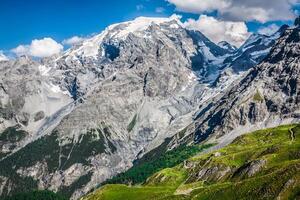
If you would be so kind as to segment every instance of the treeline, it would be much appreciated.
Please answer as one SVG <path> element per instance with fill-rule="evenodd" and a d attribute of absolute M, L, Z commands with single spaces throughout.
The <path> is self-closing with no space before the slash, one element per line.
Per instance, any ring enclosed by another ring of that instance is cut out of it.
<path fill-rule="evenodd" d="M 212 144 L 205 145 L 181 146 L 176 149 L 167 152 L 158 156 L 159 157 L 153 158 L 152 156 L 147 159 L 143 159 L 142 162 L 138 162 L 131 168 L 127 171 L 118 175 L 111 179 L 106 181 L 104 184 L 136 184 L 145 182 L 147 179 L 149 177 L 155 173 L 165 168 L 170 168 L 175 166 L 183 162 L 183 161 L 212 146 Z"/>

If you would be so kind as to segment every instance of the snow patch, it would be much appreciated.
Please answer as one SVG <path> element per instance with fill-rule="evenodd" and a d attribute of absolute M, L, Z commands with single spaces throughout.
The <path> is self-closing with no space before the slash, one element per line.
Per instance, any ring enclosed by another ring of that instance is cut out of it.
<path fill-rule="evenodd" d="M 170 18 L 155 18 L 143 17 L 139 17 L 132 21 L 127 22 L 118 24 L 116 25 L 112 25 L 115 27 L 121 25 L 126 27 L 124 28 L 116 34 L 113 36 L 116 38 L 124 39 L 129 33 L 140 32 L 144 31 L 150 26 L 154 24 L 159 25 L 163 23 L 169 22 L 175 20 L 176 20 L 176 18 L 171 16 Z M 177 24 L 173 24 L 172 23 L 171 28 L 179 28 L 179 25 Z"/>
<path fill-rule="evenodd" d="M 52 69 L 50 67 L 46 67 L 45 65 L 40 65 L 38 68 L 42 76 L 49 76 L 49 71 Z"/>
<path fill-rule="evenodd" d="M 251 53 L 251 55 L 254 59 L 263 55 L 265 55 L 269 53 L 271 49 L 272 48 L 267 48 L 267 49 L 259 51 L 258 51 Z"/>
<path fill-rule="evenodd" d="M 62 94 L 67 95 L 70 97 L 71 97 L 70 93 L 67 91 L 62 91 L 61 88 L 57 85 L 52 84 L 54 83 L 48 82 L 50 83 L 45 83 L 47 89 L 48 89 L 52 92 L 58 94 L 58 93 Z"/>
<path fill-rule="evenodd" d="M 173 28 L 179 28 L 181 24 L 178 16 L 174 15 L 168 18 L 160 18 L 138 17 L 132 21 L 114 24 L 105 29 L 102 33 L 91 38 L 85 40 L 78 46 L 70 49 L 63 55 L 75 61 L 79 57 L 92 57 L 96 59 L 98 55 L 104 56 L 103 49 L 100 53 L 99 50 L 101 48 L 101 44 L 106 36 L 110 35 L 109 36 L 114 39 L 125 39 L 129 33 L 136 33 L 145 31 L 147 28 L 153 24 L 159 25 L 163 23 L 170 22 L 174 20 L 178 23 L 176 24 L 171 24 L 170 27 Z"/>

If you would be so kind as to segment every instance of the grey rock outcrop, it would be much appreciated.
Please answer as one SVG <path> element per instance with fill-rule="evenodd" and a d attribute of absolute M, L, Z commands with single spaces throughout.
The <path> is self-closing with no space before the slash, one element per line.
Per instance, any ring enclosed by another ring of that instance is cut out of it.
<path fill-rule="evenodd" d="M 250 69 L 254 66 L 260 63 L 268 54 L 276 42 L 277 39 L 285 32 L 288 27 L 287 25 L 283 25 L 277 32 L 269 36 L 256 33 L 251 35 L 240 48 L 235 51 L 233 55 L 228 57 L 224 62 L 226 66 L 228 66 L 236 73 L 249 70 Z"/>

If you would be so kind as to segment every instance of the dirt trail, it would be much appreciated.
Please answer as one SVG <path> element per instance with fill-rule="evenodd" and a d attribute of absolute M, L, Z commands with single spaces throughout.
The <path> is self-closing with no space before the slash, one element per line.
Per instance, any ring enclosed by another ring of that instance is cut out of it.
<path fill-rule="evenodd" d="M 291 128 L 289 129 L 291 140 L 294 141 L 295 139 L 295 134 Z"/>

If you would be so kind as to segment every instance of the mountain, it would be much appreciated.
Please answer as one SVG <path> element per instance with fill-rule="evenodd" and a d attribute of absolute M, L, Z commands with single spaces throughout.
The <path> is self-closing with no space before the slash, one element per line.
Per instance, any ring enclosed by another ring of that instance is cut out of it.
<path fill-rule="evenodd" d="M 255 65 L 259 64 L 270 51 L 270 50 L 274 45 L 277 39 L 285 32 L 288 27 L 287 25 L 283 25 L 277 32 L 272 35 L 269 36 L 256 33 L 252 34 L 238 50 L 231 56 L 227 58 L 224 62 L 225 64 L 234 70 L 234 72 L 246 71 L 248 70 Z"/>
<path fill-rule="evenodd" d="M 212 42 L 204 35 L 198 31 L 187 31 L 188 35 L 192 40 L 195 46 L 196 52 L 190 58 L 192 68 L 193 72 L 197 75 L 199 82 L 206 84 L 210 84 L 214 82 L 220 73 L 222 64 L 224 61 L 232 52 L 226 49 L 224 49 Z"/>
<path fill-rule="evenodd" d="M 243 134 L 263 128 L 292 123 L 299 123 L 300 119 L 299 94 L 299 56 L 298 47 L 300 39 L 299 26 L 288 29 L 284 32 L 263 62 L 250 70 L 246 76 L 222 94 L 218 95 L 201 107 L 195 118 L 195 122 L 166 142 L 158 148 L 147 154 L 141 160 L 136 161 L 136 165 L 133 169 L 137 174 L 141 167 L 145 170 L 147 165 L 156 166 L 159 171 L 160 167 L 155 164 L 156 158 L 163 157 L 161 151 L 169 153 L 178 147 L 200 143 L 217 144 L 204 152 L 213 152 L 202 157 L 209 157 L 215 153 L 219 155 L 219 151 L 224 152 L 222 148 L 233 142 L 232 146 L 225 147 L 233 150 L 231 159 L 233 163 L 240 163 L 238 155 L 246 159 L 242 149 L 233 147 L 236 141 L 241 141 L 247 155 L 252 145 L 251 155 L 262 155 L 258 152 L 267 151 L 271 147 L 277 146 L 273 141 L 289 146 L 279 147 L 288 151 L 296 145 L 295 150 L 290 155 L 296 156 L 299 150 L 298 145 L 289 142 L 294 139 L 293 125 L 279 128 L 260 131 L 252 136 L 245 136 L 235 139 Z M 199 196 L 202 191 L 202 195 L 209 195 L 208 199 L 213 198 L 211 195 L 218 194 L 219 188 L 206 193 L 205 186 L 215 188 L 212 184 L 221 185 L 231 180 L 233 186 L 220 192 L 220 197 L 216 195 L 217 199 L 225 197 L 221 194 L 230 193 L 234 190 L 239 190 L 237 200 L 245 196 L 247 179 L 241 189 L 235 181 L 246 179 L 235 174 L 242 170 L 247 171 L 259 170 L 256 163 L 263 158 L 251 156 L 249 160 L 242 160 L 242 164 L 229 169 L 227 165 L 216 166 L 217 162 L 211 165 L 210 159 L 197 162 L 191 165 L 191 170 L 186 174 L 186 165 L 180 165 L 170 170 L 166 169 L 151 176 L 144 184 L 145 188 L 154 187 L 145 194 L 152 199 L 154 194 L 167 198 L 192 199 L 188 194 Z M 92 193 L 87 199 L 101 196 L 105 199 L 107 195 L 113 194 L 119 186 L 109 185 L 100 189 L 100 193 Z M 135 183 L 130 170 L 108 183 Z M 272 193 L 270 198 L 275 198 L 283 187 L 276 184 L 271 175 L 267 171 L 259 174 L 271 178 L 266 180 L 269 185 L 276 186 L 276 194 Z M 134 193 L 145 192 L 143 187 L 136 190 L 135 186 L 131 189 L 121 186 L 123 190 L 122 196 L 126 196 Z M 293 165 L 278 162 L 279 169 L 278 174 L 285 170 L 285 166 L 293 168 Z M 253 185 L 259 197 L 260 190 L 266 190 L 265 185 Z M 177 196 L 177 192 L 185 183 L 187 193 Z M 282 184 L 289 182 L 289 176 L 284 176 Z M 226 152 L 219 160 L 226 160 L 229 156 Z M 198 190 L 198 184 L 206 182 L 202 187 L 204 191 Z M 170 180 L 170 185 L 164 185 L 164 180 Z M 279 134 L 283 133 L 287 136 L 284 140 Z M 264 142 L 265 147 L 258 144 L 260 140 Z M 294 192 L 288 191 L 286 195 L 292 196 Z M 266 140 L 261 138 L 269 136 L 273 138 Z M 193 176 L 201 178 L 189 180 Z M 283 158 L 278 160 L 285 159 L 285 154 L 280 154 Z M 195 184 L 196 192 L 192 192 Z M 257 150 L 257 145 L 263 149 Z M 152 191 L 161 191 L 156 194 Z M 294 163 L 293 159 L 289 161 Z"/>
<path fill-rule="evenodd" d="M 204 105 L 201 106 L 195 118 L 195 123 L 189 126 L 188 131 L 181 138 L 182 142 L 178 141 L 178 136 L 173 140 L 173 144 L 184 143 L 187 141 L 201 142 L 207 140 L 218 143 L 218 147 L 222 147 L 228 144 L 238 136 L 243 133 L 267 127 L 275 126 L 287 123 L 296 123 L 300 121 L 299 92 L 299 80 L 300 74 L 299 61 L 300 55 L 297 49 L 300 44 L 299 27 L 293 27 L 287 29 L 278 40 L 269 53 L 260 64 L 251 69 L 243 78 L 222 94 L 216 96 Z"/>
<path fill-rule="evenodd" d="M 299 41 L 299 27 L 287 29 L 274 46 L 269 54 L 264 61 L 255 67 L 236 85 L 226 93 L 221 98 L 211 102 L 207 107 L 203 107 L 202 113 L 197 120 L 196 136 L 195 140 L 201 141 L 211 134 L 215 134 L 219 137 L 226 135 L 230 138 L 232 131 L 245 130 L 253 128 L 256 126 L 260 127 L 274 126 L 286 122 L 299 121 L 299 82 L 300 72 L 299 63 L 300 53 L 296 50 L 300 44 Z"/>
<path fill-rule="evenodd" d="M 240 79 L 254 66 L 258 64 L 263 61 L 263 60 L 268 54 L 278 38 L 286 31 L 288 27 L 287 25 L 283 25 L 277 32 L 269 36 L 256 33 L 251 35 L 245 42 L 242 46 L 234 51 L 226 57 L 221 66 L 221 71 L 216 79 L 212 85 L 221 87 L 224 82 L 226 82 L 229 84 L 239 80 Z M 231 45 L 226 43 L 221 42 L 220 46 L 226 46 Z"/>
<path fill-rule="evenodd" d="M 294 83 L 297 76 L 297 51 L 291 47 L 298 44 L 296 40 L 289 42 L 285 37 L 298 28 L 289 28 L 265 60 L 270 59 L 278 50 L 274 49 L 291 46 L 288 54 L 282 52 L 282 56 L 273 56 L 272 62 L 266 62 L 251 70 L 235 72 L 234 68 L 235 58 L 231 64 L 228 59 L 241 54 L 243 48 L 233 52 L 212 42 L 200 32 L 187 30 L 175 16 L 168 18 L 151 18 L 139 17 L 132 21 L 111 25 L 101 33 L 90 38 L 58 55 L 37 61 L 25 56 L 15 60 L 0 62 L 0 141 L 0 192 L 2 196 L 35 189 L 47 189 L 64 194 L 72 199 L 77 199 L 104 181 L 132 167 L 133 163 L 165 145 L 166 149 L 187 143 L 200 142 L 212 135 L 226 136 L 241 125 L 254 124 L 268 115 L 270 120 L 277 115 L 281 118 L 297 119 L 297 88 Z M 275 73 L 280 62 L 284 62 L 294 70 L 293 80 L 285 79 L 289 72 Z M 252 52 L 272 44 L 272 38 L 255 43 Z M 271 75 L 263 70 L 265 65 L 275 68 Z M 235 109 L 242 109 L 240 116 Z M 289 62 L 292 56 L 296 56 L 293 62 Z M 251 62 L 248 66 L 254 66 L 257 62 Z M 287 95 L 284 90 L 294 92 Z M 255 95 L 255 102 L 249 97 Z M 244 103 L 245 108 L 236 102 Z M 267 47 L 264 53 L 271 50 Z M 272 111 L 274 106 L 279 109 Z"/>
<path fill-rule="evenodd" d="M 179 130 L 183 129 L 192 122 L 192 116 L 198 105 L 214 94 L 206 84 L 199 84 L 199 80 L 207 80 L 208 74 L 195 72 L 192 66 L 200 68 L 209 64 L 208 59 L 225 55 L 226 51 L 211 42 L 200 33 L 187 31 L 176 18 L 145 18 L 141 17 L 131 21 L 110 26 L 100 34 L 88 39 L 59 55 L 36 62 L 26 57 L 1 63 L 1 124 L 2 135 L 1 152 L 1 194 L 5 195 L 19 191 L 26 191 L 35 188 L 59 191 L 75 199 L 107 179 L 131 167 L 133 160 L 160 145 L 167 137 L 171 137 Z M 195 56 L 203 58 L 200 62 L 193 60 Z"/>
<path fill-rule="evenodd" d="M 300 125 L 287 125 L 270 129 L 262 130 L 236 138 L 231 144 L 224 148 L 208 153 L 203 153 L 193 157 L 172 168 L 166 168 L 149 177 L 144 184 L 131 186 L 118 184 L 112 185 L 107 185 L 91 193 L 83 198 L 83 200 L 94 200 L 98 199 L 105 200 L 149 200 L 153 199 L 164 200 L 178 199 L 182 200 L 201 199 L 230 200 L 235 199 L 255 199 L 259 200 L 272 199 L 299 199 L 300 167 L 299 153 L 300 143 Z"/>

